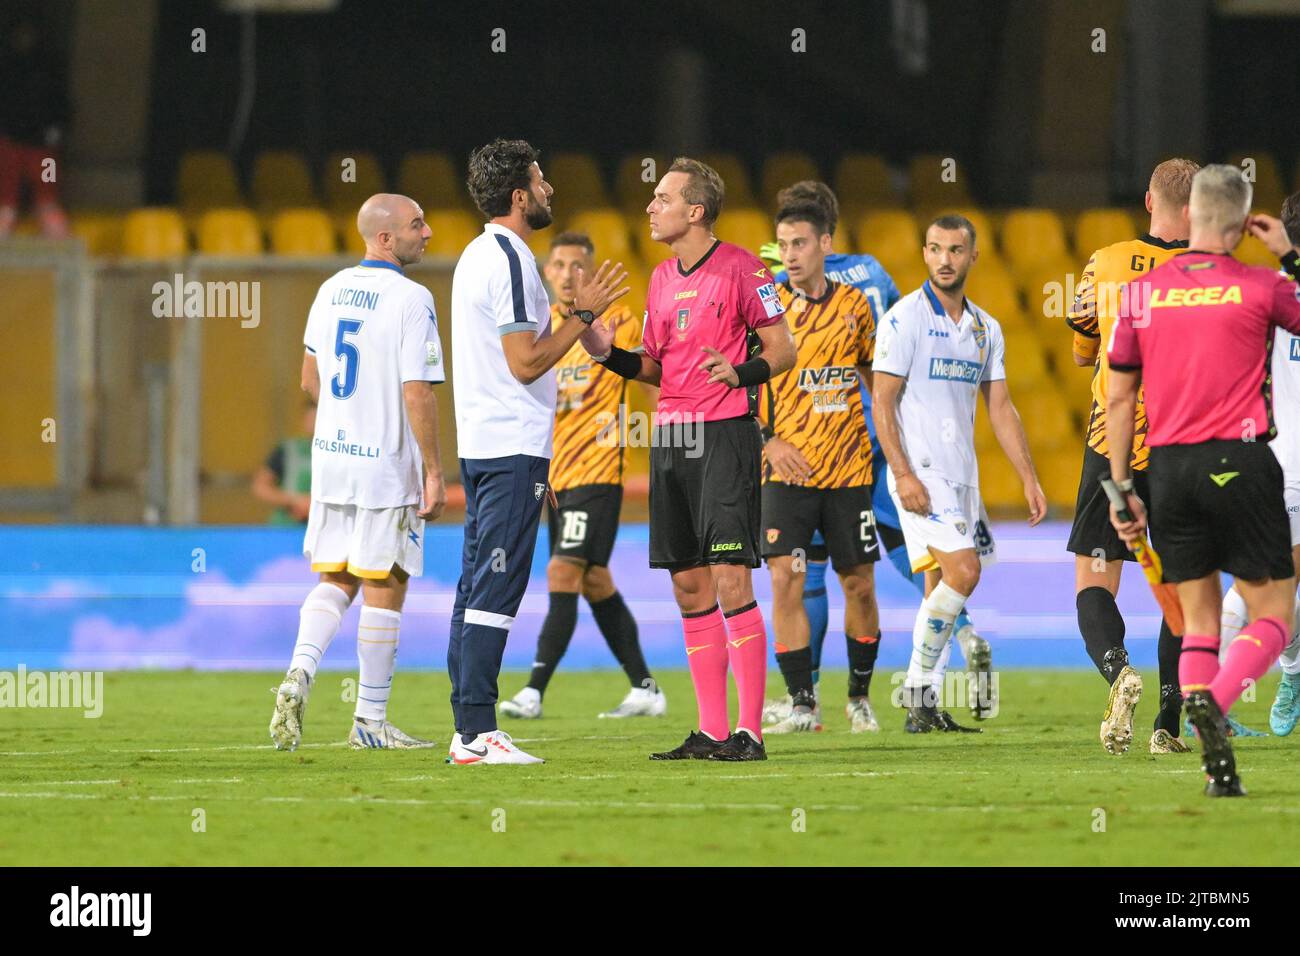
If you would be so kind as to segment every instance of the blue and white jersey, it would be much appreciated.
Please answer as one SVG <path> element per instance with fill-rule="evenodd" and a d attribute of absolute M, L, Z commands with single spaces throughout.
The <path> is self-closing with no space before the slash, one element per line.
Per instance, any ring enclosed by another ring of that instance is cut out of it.
<path fill-rule="evenodd" d="M 432 294 L 426 287 L 405 277 L 399 267 L 383 260 L 363 260 L 359 265 L 342 270 L 323 282 L 310 310 L 304 337 L 305 348 L 316 357 L 320 388 L 312 455 L 312 498 L 323 503 L 381 509 L 418 504 L 421 497 L 420 452 L 406 414 L 402 385 L 409 381 L 445 382 L 444 364 Z"/>
<path fill-rule="evenodd" d="M 525 455 L 549 459 L 552 455 L 553 428 L 557 396 L 556 374 L 553 368 L 526 386 L 510 372 L 501 340 L 504 335 L 523 332 L 542 338 L 551 334 L 550 303 L 533 254 L 521 237 L 505 227 L 487 222 L 482 233 L 467 245 L 455 268 L 452 285 L 452 339 L 458 456 L 469 460 Z"/>
<path fill-rule="evenodd" d="M 930 472 L 962 485 L 978 487 L 978 471 L 974 443 L 974 424 L 980 384 L 1005 379 L 1005 346 L 999 322 L 965 299 L 960 324 L 949 318 L 927 280 L 920 289 L 901 298 L 879 323 L 873 371 L 905 378 L 898 409 L 901 442 L 914 470 Z"/>
<path fill-rule="evenodd" d="M 1269 443 L 1283 470 L 1285 479 L 1290 484 L 1300 483 L 1300 336 L 1278 326 L 1274 331 L 1275 336 L 1271 361 L 1271 372 L 1273 395 L 1273 413 L 1278 435 Z"/>

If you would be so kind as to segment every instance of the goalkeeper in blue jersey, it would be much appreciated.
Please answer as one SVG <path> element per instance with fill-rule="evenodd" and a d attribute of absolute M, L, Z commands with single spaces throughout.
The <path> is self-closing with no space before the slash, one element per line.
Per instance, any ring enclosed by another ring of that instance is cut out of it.
<path fill-rule="evenodd" d="M 996 714 L 996 688 L 991 675 L 991 652 L 988 643 L 977 634 L 965 609 L 954 622 L 954 641 L 948 643 L 934 671 L 934 685 L 940 694 L 953 642 L 961 645 L 969 674 L 968 703 L 976 720 Z M 912 573 L 896 509 L 883 480 L 886 462 L 877 439 L 871 413 L 871 392 L 864 384 L 860 388 L 872 446 L 873 480 L 873 512 L 883 548 L 898 571 L 924 594 L 924 575 Z M 825 257 L 825 273 L 828 280 L 855 286 L 868 297 L 878 322 L 901 296 L 893 280 L 872 255 L 833 252 Z M 814 683 L 818 682 L 821 653 L 828 627 L 829 612 L 825 578 L 828 552 L 818 532 L 808 554 L 803 603 L 809 621 Z M 813 201 L 823 206 L 832 238 L 838 221 L 838 201 L 833 191 L 824 183 L 808 180 L 793 184 L 778 195 L 778 207 L 796 201 Z M 879 731 L 879 726 L 866 696 L 850 699 L 848 710 L 852 732 Z M 777 723 L 789 716 L 793 704 L 788 696 L 765 702 L 764 723 Z M 775 241 L 762 247 L 759 255 L 769 266 L 777 284 L 787 281 Z M 871 672 L 855 673 L 853 683 L 869 688 Z M 908 722 L 904 730 L 916 730 Z M 874 663 L 876 647 L 869 659 Z"/>

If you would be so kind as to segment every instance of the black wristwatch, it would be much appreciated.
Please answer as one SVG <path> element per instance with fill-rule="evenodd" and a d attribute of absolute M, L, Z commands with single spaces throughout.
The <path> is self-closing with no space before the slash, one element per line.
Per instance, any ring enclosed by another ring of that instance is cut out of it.
<path fill-rule="evenodd" d="M 595 313 L 589 310 L 573 310 L 570 314 L 571 317 L 576 317 L 585 325 L 589 326 L 595 321 L 596 317 Z"/>

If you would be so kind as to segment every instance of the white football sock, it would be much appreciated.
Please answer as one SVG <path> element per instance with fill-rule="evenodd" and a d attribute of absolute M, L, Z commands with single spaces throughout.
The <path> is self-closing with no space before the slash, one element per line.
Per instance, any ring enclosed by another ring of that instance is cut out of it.
<path fill-rule="evenodd" d="M 948 643 L 956 616 L 961 612 L 969 596 L 959 593 L 941 580 L 938 585 L 922 603 L 917 615 L 913 633 L 913 650 L 904 687 L 917 688 L 926 686 Z"/>
<path fill-rule="evenodd" d="M 949 640 L 945 645 L 939 657 L 934 666 L 934 670 L 931 679 L 931 684 L 937 693 L 941 707 L 943 699 L 943 686 L 950 659 L 952 653 L 953 641 Z"/>
<path fill-rule="evenodd" d="M 1226 592 L 1223 600 L 1221 614 L 1220 648 L 1219 653 L 1221 662 L 1225 659 L 1230 645 L 1239 633 L 1249 622 L 1247 609 L 1244 600 L 1234 586 Z"/>
<path fill-rule="evenodd" d="M 398 647 L 401 613 L 393 610 L 364 606 L 361 612 L 357 643 L 358 656 L 360 664 L 358 696 L 355 716 L 377 721 L 385 720 Z"/>
<path fill-rule="evenodd" d="M 300 624 L 297 639 L 289 669 L 301 668 L 313 679 L 326 650 L 338 632 L 343 615 L 350 606 L 351 598 L 339 587 L 331 583 L 321 582 L 310 592 L 300 610 Z"/>
<path fill-rule="evenodd" d="M 1290 676 L 1300 675 L 1300 603 L 1295 610 L 1292 636 L 1291 640 L 1283 651 L 1280 657 L 1280 663 L 1283 673 Z"/>

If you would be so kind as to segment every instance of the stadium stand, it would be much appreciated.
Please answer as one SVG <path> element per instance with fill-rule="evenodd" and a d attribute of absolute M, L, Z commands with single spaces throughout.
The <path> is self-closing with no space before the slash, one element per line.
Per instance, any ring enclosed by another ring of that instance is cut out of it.
<path fill-rule="evenodd" d="M 1018 209 L 1008 213 L 1003 221 L 999 241 L 1000 248 L 1004 250 L 1008 264 L 1016 275 L 1028 274 L 1038 267 L 1068 257 L 1065 230 L 1060 217 L 1056 212 L 1046 209 Z"/>
<path fill-rule="evenodd" d="M 604 207 L 610 204 L 599 168 L 594 160 L 586 153 L 566 152 L 557 152 L 550 155 L 542 155 L 541 167 L 548 181 L 557 186 L 557 200 L 567 215 L 571 215 L 581 210 Z"/>
<path fill-rule="evenodd" d="M 252 179 L 252 193 L 255 206 L 263 213 L 273 213 L 288 208 L 308 207 L 316 204 L 316 197 L 313 190 L 307 165 L 301 154 L 285 151 L 268 151 L 258 155 L 255 161 Z"/>
<path fill-rule="evenodd" d="M 432 234 L 426 250 L 426 255 L 433 256 L 458 257 L 464 249 L 482 230 L 479 220 L 464 210 L 440 208 L 426 211 L 425 219 L 430 228 Z"/>
<path fill-rule="evenodd" d="M 239 208 L 209 209 L 200 216 L 197 231 L 196 251 L 206 254 L 232 256 L 260 256 L 264 250 L 262 234 L 256 218 L 250 210 Z"/>
<path fill-rule="evenodd" d="M 1082 211 L 1075 222 L 1073 252 L 1081 270 L 1093 252 L 1108 245 L 1136 237 L 1140 232 L 1133 219 L 1126 210 L 1119 208 L 1095 208 Z"/>
<path fill-rule="evenodd" d="M 872 154 L 850 153 L 842 156 L 836 165 L 833 184 L 840 204 L 842 219 L 857 219 L 870 208 L 891 207 L 901 205 L 900 199 L 893 186 L 890 170 L 882 157 Z"/>
<path fill-rule="evenodd" d="M 149 207 L 135 210 L 127 214 L 123 227 L 123 252 L 125 256 L 138 259 L 164 259 L 186 254 L 190 250 L 183 219 L 175 208 L 167 207 Z"/>
<path fill-rule="evenodd" d="M 730 152 L 711 152 L 698 157 L 717 171 L 724 181 L 726 191 L 724 208 L 734 210 L 738 208 L 756 206 L 749 170 L 739 157 Z"/>
<path fill-rule="evenodd" d="M 233 165 L 227 156 L 219 152 L 202 150 L 185 153 L 180 159 L 176 179 L 176 201 L 188 216 L 213 208 L 243 206 L 243 199 Z"/>
<path fill-rule="evenodd" d="M 431 210 L 460 210 L 469 208 L 463 178 L 450 158 L 445 153 L 434 151 L 410 152 L 403 156 L 398 170 L 398 191 L 421 203 L 427 214 Z"/>
<path fill-rule="evenodd" d="M 321 170 L 321 193 L 328 208 L 338 211 L 352 210 L 353 214 L 362 202 L 371 195 L 387 191 L 386 181 L 378 160 L 372 153 L 361 151 L 331 153 Z M 343 181 L 344 164 L 348 159 L 355 162 L 355 180 Z"/>
<path fill-rule="evenodd" d="M 595 245 L 597 257 L 602 260 L 606 258 L 611 260 L 626 259 L 634 254 L 627 223 L 621 213 L 612 208 L 600 208 L 583 211 L 570 218 L 566 228 L 587 234 Z M 644 229 L 646 218 L 643 213 L 640 218 Z"/>
<path fill-rule="evenodd" d="M 327 214 L 318 208 L 283 209 L 272 218 L 270 227 L 271 251 L 279 255 L 294 256 L 307 256 L 330 255 L 337 251 L 334 228 Z"/>
<path fill-rule="evenodd" d="M 823 177 L 816 163 L 806 154 L 799 152 L 779 152 L 768 157 L 763 164 L 761 176 L 762 197 L 765 209 L 770 209 L 775 212 L 778 192 L 793 183 L 804 180 L 821 180 Z"/>

